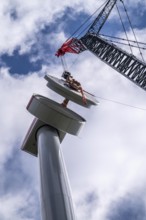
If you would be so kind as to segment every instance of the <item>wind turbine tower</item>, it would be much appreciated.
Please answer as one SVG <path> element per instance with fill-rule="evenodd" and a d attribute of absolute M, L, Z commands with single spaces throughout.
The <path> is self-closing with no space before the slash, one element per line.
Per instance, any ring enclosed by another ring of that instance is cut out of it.
<path fill-rule="evenodd" d="M 24 139 L 21 149 L 39 158 L 40 170 L 41 196 L 41 200 L 42 220 L 76 220 L 73 204 L 69 183 L 60 144 L 63 140 L 67 132 L 68 133 L 74 135 L 78 135 L 85 123 L 85 119 L 62 104 L 56 102 L 50 99 L 40 95 L 34 94 L 31 98 L 27 106 L 27 110 L 35 117 Z M 44 77 L 47 81 L 47 86 L 54 91 L 59 94 L 63 96 L 67 102 L 70 100 L 80 105 L 88 108 L 93 105 L 97 105 L 98 103 L 93 95 L 89 93 L 84 91 L 84 93 L 86 100 L 86 105 L 83 103 L 82 96 L 79 91 L 77 91 L 70 86 L 66 80 L 57 78 L 53 76 L 47 75 Z"/>

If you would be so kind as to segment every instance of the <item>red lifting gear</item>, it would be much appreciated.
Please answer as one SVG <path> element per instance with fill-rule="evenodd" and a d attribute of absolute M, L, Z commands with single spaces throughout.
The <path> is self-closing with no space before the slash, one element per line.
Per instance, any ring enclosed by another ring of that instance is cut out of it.
<path fill-rule="evenodd" d="M 55 55 L 58 57 L 61 56 L 63 56 L 66 52 L 71 53 L 79 54 L 81 52 L 85 50 L 85 46 L 83 45 L 81 41 L 75 38 L 73 38 L 68 40 L 61 46 L 60 50 L 59 48 Z"/>

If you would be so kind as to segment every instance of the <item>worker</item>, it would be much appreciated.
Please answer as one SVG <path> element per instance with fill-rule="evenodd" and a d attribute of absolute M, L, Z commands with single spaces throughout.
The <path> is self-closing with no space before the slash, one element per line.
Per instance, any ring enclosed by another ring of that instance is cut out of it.
<path fill-rule="evenodd" d="M 62 77 L 66 80 L 67 86 L 71 87 L 70 88 L 75 90 L 76 91 L 80 92 L 82 96 L 83 103 L 85 104 L 87 103 L 83 90 L 81 85 L 80 82 L 79 82 L 72 77 L 70 72 L 66 71 L 64 71 Z M 65 107 L 67 106 L 66 103 L 68 104 L 68 101 L 65 99 L 63 103 L 64 108 Z"/>

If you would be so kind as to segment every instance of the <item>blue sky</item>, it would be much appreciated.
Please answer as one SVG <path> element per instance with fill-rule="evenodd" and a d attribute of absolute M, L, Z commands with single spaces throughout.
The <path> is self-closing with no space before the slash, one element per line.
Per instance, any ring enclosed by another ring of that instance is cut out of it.
<path fill-rule="evenodd" d="M 1 143 L 0 148 L 0 219 L 5 220 L 17 219 L 22 220 L 41 220 L 40 213 L 39 170 L 38 159 L 20 150 L 22 142 L 33 118 L 26 110 L 26 106 L 32 94 L 37 93 L 61 102 L 63 99 L 50 91 L 46 86 L 44 75 L 49 74 L 60 77 L 63 70 L 60 59 L 54 56 L 55 52 L 62 44 L 104 1 L 90 0 L 61 1 L 39 0 L 26 1 L 14 0 L 2 0 L 0 7 L 0 22 L 1 26 L 0 43 L 0 51 L 1 55 L 0 62 L 0 99 L 1 103 L 0 114 L 1 123 L 0 134 Z M 70 103 L 69 107 L 87 119 L 87 124 L 79 137 L 67 135 L 62 144 L 62 148 L 71 185 L 77 220 L 97 220 L 144 220 L 146 216 L 146 208 L 145 204 L 146 194 L 146 177 L 145 173 L 146 142 L 145 138 L 146 128 L 146 111 L 120 105 L 105 101 L 98 97 L 110 99 L 146 109 L 146 93 L 114 70 L 107 66 L 87 51 L 79 55 L 66 55 L 66 60 L 69 70 L 83 85 L 86 90 L 96 95 L 100 105 L 89 110 Z M 125 4 L 132 22 L 138 40 L 146 43 L 146 26 L 145 22 L 146 14 L 146 2 L 142 0 L 124 0 Z M 101 33 L 117 36 L 125 37 L 116 10 L 114 8 L 108 20 Z M 119 2 L 123 19 L 126 25 L 128 35 L 131 40 L 133 36 Z M 135 55 L 139 57 L 139 51 L 135 49 Z M 146 52 L 142 51 L 145 57 Z"/>

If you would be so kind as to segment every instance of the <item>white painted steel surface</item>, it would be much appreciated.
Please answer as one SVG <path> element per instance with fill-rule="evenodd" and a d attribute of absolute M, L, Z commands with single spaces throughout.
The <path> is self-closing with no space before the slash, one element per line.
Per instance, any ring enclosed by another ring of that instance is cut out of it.
<path fill-rule="evenodd" d="M 67 85 L 66 81 L 50 75 L 45 75 L 45 79 L 48 81 L 47 86 L 51 89 L 57 93 L 70 100 L 84 107 L 89 108 L 93 105 L 98 105 L 99 102 L 96 100 L 95 96 L 91 94 L 86 91 L 84 91 L 84 94 L 86 98 L 87 104 L 84 104 L 83 102 L 81 93 L 72 89 L 68 86 Z"/>
<path fill-rule="evenodd" d="M 47 125 L 47 124 L 41 121 L 37 118 L 34 118 L 34 119 L 31 124 L 25 137 L 22 144 L 21 149 L 26 152 L 32 154 L 33 156 L 37 156 L 38 154 L 37 143 L 36 134 L 39 128 L 43 127 L 43 126 Z M 61 143 L 64 138 L 66 134 L 66 133 L 62 131 L 58 131 L 59 135 L 59 139 Z"/>
<path fill-rule="evenodd" d="M 76 218 L 75 217 L 71 195 L 68 179 L 65 166 L 63 159 L 62 153 L 60 148 L 60 144 L 57 130 L 51 127 L 47 126 L 40 128 L 37 134 L 38 151 L 40 166 L 41 188 L 41 195 L 42 201 L 41 199 L 42 213 L 42 220 L 75 220 Z"/>
<path fill-rule="evenodd" d="M 86 121 L 85 119 L 71 110 L 64 107 L 60 104 L 52 100 L 37 94 L 35 95 L 33 95 L 27 107 L 28 111 L 31 113 L 40 120 L 63 132 L 68 133 L 74 135 L 78 135 L 80 131 L 84 125 Z"/>

